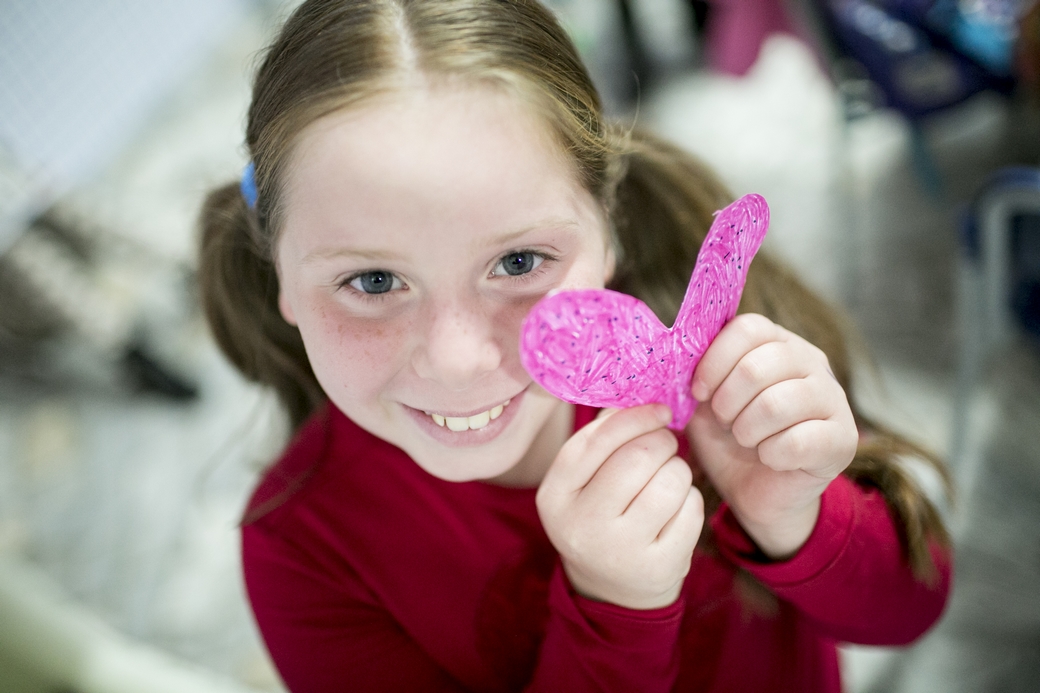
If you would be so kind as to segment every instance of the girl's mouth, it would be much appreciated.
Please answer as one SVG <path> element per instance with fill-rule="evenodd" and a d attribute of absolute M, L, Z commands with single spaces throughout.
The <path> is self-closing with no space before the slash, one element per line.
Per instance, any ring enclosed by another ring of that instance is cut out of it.
<path fill-rule="evenodd" d="M 466 417 L 445 416 L 427 411 L 423 412 L 432 418 L 438 426 L 445 427 L 454 432 L 460 432 L 468 430 L 479 430 L 484 428 L 492 421 L 500 417 L 507 406 L 511 403 L 511 398 L 503 403 L 485 411 Z"/>
<path fill-rule="evenodd" d="M 485 444 L 496 438 L 509 427 L 522 405 L 527 390 L 526 388 L 507 400 L 486 410 L 472 413 L 456 411 L 452 412 L 438 412 L 405 406 L 405 410 L 421 429 L 434 440 L 449 447 L 465 447 Z"/>

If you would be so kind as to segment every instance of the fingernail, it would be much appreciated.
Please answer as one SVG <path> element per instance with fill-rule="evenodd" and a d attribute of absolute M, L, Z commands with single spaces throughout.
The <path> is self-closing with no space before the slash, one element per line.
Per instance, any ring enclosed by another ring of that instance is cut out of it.
<path fill-rule="evenodd" d="M 672 419 L 672 413 L 670 408 L 666 405 L 659 405 L 656 409 L 656 413 L 659 420 L 664 424 L 669 423 Z"/>
<path fill-rule="evenodd" d="M 691 389 L 691 394 L 697 401 L 702 402 L 707 400 L 709 393 L 708 385 L 703 381 L 699 379 L 694 379 Z"/>

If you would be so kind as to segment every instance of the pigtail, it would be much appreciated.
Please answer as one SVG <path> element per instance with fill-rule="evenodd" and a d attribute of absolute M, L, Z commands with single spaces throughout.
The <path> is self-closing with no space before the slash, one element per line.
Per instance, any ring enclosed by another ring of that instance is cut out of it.
<path fill-rule="evenodd" d="M 214 190 L 205 201 L 200 218 L 201 234 L 198 277 L 202 305 L 213 335 L 224 354 L 246 378 L 274 389 L 287 410 L 294 429 L 300 425 L 325 397 L 311 370 L 298 329 L 284 321 L 278 308 L 278 281 L 273 262 L 257 241 L 256 214 L 245 205 L 237 182 Z"/>
<path fill-rule="evenodd" d="M 713 220 L 713 213 L 729 204 L 734 198 L 718 178 L 690 154 L 650 134 L 634 131 L 625 149 L 626 168 L 614 196 L 615 243 L 620 261 L 610 288 L 640 297 L 666 325 L 674 323 L 700 247 Z M 916 578 L 930 582 L 936 575 L 929 544 L 949 545 L 949 538 L 938 512 L 899 462 L 900 457 L 914 457 L 935 468 L 950 492 L 950 475 L 940 458 L 864 415 L 855 402 L 849 345 L 846 336 L 855 332 L 839 312 L 806 287 L 793 272 L 765 251 L 760 251 L 751 267 L 738 312 L 761 313 L 825 351 L 835 377 L 849 395 L 854 416 L 863 435 L 857 454 L 845 474 L 858 483 L 879 489 L 895 517 L 908 562 Z M 708 488 L 705 501 L 718 495 Z"/>

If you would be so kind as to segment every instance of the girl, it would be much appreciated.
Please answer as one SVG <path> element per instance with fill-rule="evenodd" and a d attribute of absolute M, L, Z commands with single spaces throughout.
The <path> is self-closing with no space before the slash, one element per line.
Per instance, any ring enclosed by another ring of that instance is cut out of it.
<path fill-rule="evenodd" d="M 296 425 L 295 439 L 258 486 L 243 521 L 244 572 L 252 607 L 272 657 L 292 691 L 468 691 L 838 691 L 837 641 L 896 644 L 913 641 L 936 620 L 947 598 L 950 567 L 946 536 L 936 513 L 896 465 L 895 455 L 924 453 L 866 419 L 849 404 L 849 360 L 835 314 L 775 262 L 761 255 L 753 263 L 740 315 L 723 329 L 698 366 L 691 388 L 702 406 L 679 438 L 665 428 L 671 413 L 661 404 L 605 413 L 561 403 L 533 384 L 518 362 L 519 325 L 530 307 L 551 288 L 609 286 L 645 299 L 666 323 L 673 320 L 712 213 L 732 200 L 720 184 L 691 157 L 648 135 L 624 132 L 603 119 L 595 92 L 572 46 L 549 12 L 532 0 L 311 0 L 292 14 L 258 70 L 248 121 L 249 177 L 212 193 L 204 207 L 200 278 L 208 318 L 224 352 L 246 376 L 276 389 Z"/>

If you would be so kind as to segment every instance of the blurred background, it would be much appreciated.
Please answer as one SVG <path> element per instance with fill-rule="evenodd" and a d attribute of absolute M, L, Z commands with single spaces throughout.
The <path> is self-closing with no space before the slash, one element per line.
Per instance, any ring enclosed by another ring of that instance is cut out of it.
<path fill-rule="evenodd" d="M 274 0 L 4 1 L 0 4 L 0 692 L 208 692 L 283 691 L 252 623 L 239 575 L 237 520 L 257 476 L 285 442 L 286 426 L 272 397 L 243 381 L 219 355 L 201 320 L 194 289 L 195 218 L 207 189 L 237 178 L 247 160 L 242 140 L 251 77 L 263 48 L 295 4 Z M 940 625 L 910 649 L 847 647 L 842 654 L 850 691 L 1034 691 L 1040 678 L 1040 135 L 1040 8 L 1031 0 L 557 0 L 551 2 L 582 51 L 611 115 L 659 131 L 711 162 L 736 194 L 761 192 L 774 210 L 767 246 L 794 266 L 812 287 L 845 310 L 872 356 L 861 364 L 859 396 L 876 416 L 947 457 L 958 485 L 956 504 L 943 501 L 937 479 L 920 470 L 920 480 L 942 506 L 954 531 L 958 557 L 954 597 Z"/>

